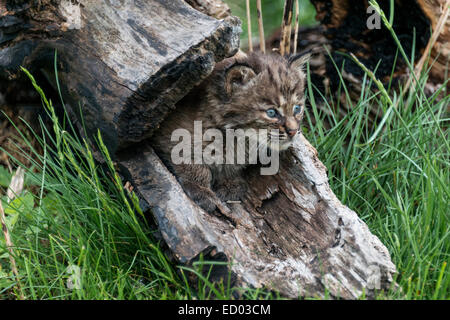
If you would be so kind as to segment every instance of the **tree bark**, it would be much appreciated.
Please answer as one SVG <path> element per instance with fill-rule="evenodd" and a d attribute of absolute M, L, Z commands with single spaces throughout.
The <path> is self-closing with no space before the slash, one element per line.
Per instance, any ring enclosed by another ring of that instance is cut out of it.
<path fill-rule="evenodd" d="M 199 11 L 209 16 L 213 17 L 217 19 L 225 19 L 231 15 L 230 9 L 226 3 L 219 0 L 184 0 L 194 8 Z"/>
<path fill-rule="evenodd" d="M 128 177 L 143 200 L 151 209 L 163 238 L 177 260 L 190 266 L 202 254 L 211 259 L 231 262 L 234 285 L 275 290 L 288 297 L 311 296 L 324 297 L 326 288 L 333 298 L 356 299 L 364 292 L 372 298 L 377 290 L 387 290 L 392 284 L 392 276 L 396 271 L 386 248 L 377 237 L 371 234 L 366 224 L 351 210 L 343 205 L 331 191 L 324 166 L 317 157 L 317 152 L 304 137 L 300 136 L 296 141 L 292 150 L 281 162 L 280 172 L 273 176 L 260 176 L 258 170 L 248 170 L 244 177 L 251 188 L 242 203 L 228 205 L 221 203 L 222 213 L 217 215 L 206 213 L 186 195 L 174 176 L 166 169 L 149 144 L 143 144 L 141 149 L 132 148 L 119 153 L 118 161 L 128 172 Z M 221 271 L 226 279 L 228 272 Z"/>
<path fill-rule="evenodd" d="M 58 52 L 58 73 L 61 85 L 62 95 L 75 114 L 79 114 L 78 105 L 82 107 L 87 136 L 92 137 L 100 129 L 107 145 L 112 153 L 132 142 L 137 142 L 149 136 L 179 100 L 194 86 L 211 73 L 216 62 L 236 52 L 239 44 L 237 19 L 230 17 L 226 20 L 216 20 L 193 9 L 180 0 L 126 1 L 107 1 L 85 0 L 74 3 L 69 0 L 49 1 L 26 1 L 19 4 L 9 1 L 0 6 L 0 74 L 10 79 L 16 77 L 20 64 L 33 71 L 44 71 L 50 81 L 54 81 L 53 71 L 54 53 Z"/>

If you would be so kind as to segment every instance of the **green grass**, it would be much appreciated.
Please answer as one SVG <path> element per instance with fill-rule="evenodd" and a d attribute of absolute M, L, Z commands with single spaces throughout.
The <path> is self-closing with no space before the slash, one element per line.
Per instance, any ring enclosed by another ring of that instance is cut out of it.
<path fill-rule="evenodd" d="M 398 107 L 387 120 L 381 132 L 371 144 L 364 144 L 375 132 L 361 129 L 367 126 L 368 112 L 371 105 L 377 105 L 387 111 L 388 106 L 382 102 L 379 96 L 366 91 L 359 101 L 351 107 L 352 112 L 338 122 L 334 117 L 321 114 L 316 105 L 312 105 L 313 112 L 305 114 L 311 128 L 306 134 L 310 142 L 318 148 L 319 157 L 329 170 L 329 176 L 331 188 L 343 203 L 358 213 L 362 220 L 366 222 L 373 233 L 386 245 L 399 272 L 396 280 L 403 290 L 406 299 L 448 299 L 450 289 L 447 263 L 450 251 L 449 232 L 449 182 L 450 184 L 448 133 L 443 136 L 439 127 L 449 120 L 445 111 L 450 102 L 449 96 L 439 102 L 433 102 L 433 98 L 428 99 L 416 93 L 400 101 Z M 319 121 L 316 127 L 312 125 L 312 113 L 324 118 L 336 125 L 330 130 L 325 130 Z M 387 296 L 387 298 L 402 298 L 400 293 Z M 435 120 L 430 114 L 435 113 Z"/>
<path fill-rule="evenodd" d="M 125 190 L 105 148 L 101 149 L 107 160 L 103 167 L 96 163 L 86 142 L 70 134 L 69 121 L 61 122 L 56 116 L 52 106 L 38 86 L 34 84 L 53 123 L 53 133 L 44 128 L 35 134 L 40 140 L 44 154 L 35 153 L 34 167 L 27 168 L 26 191 L 10 205 L 3 203 L 8 215 L 8 227 L 12 237 L 20 282 L 13 276 L 4 240 L 0 237 L 0 299 L 18 299 L 21 295 L 29 299 L 207 299 L 213 294 L 219 298 L 230 298 L 237 288 L 231 288 L 225 283 L 213 285 L 205 278 L 193 287 L 186 282 L 186 275 L 191 272 L 199 273 L 201 261 L 191 270 L 170 263 L 143 217 L 134 195 Z M 450 279 L 447 265 L 450 249 L 449 233 L 450 153 L 448 134 L 450 97 L 444 90 L 439 93 L 445 98 L 427 97 L 422 92 L 427 75 L 425 71 L 418 80 L 420 85 L 412 87 L 405 96 L 386 89 L 389 99 L 380 92 L 372 89 L 370 75 L 359 100 L 354 103 L 348 98 L 352 110 L 343 118 L 337 117 L 339 104 L 331 99 L 323 99 L 328 112 L 318 108 L 317 101 L 310 99 L 311 107 L 305 114 L 305 136 L 318 149 L 319 157 L 329 170 L 330 186 L 344 204 L 356 211 L 387 247 L 398 270 L 396 281 L 402 290 L 395 292 L 380 292 L 379 299 L 449 299 Z M 384 111 L 384 122 L 378 126 L 369 126 L 368 113 L 374 106 Z M 279 298 L 258 290 L 244 292 L 244 299 Z M 10 174 L 0 167 L 0 187 L 9 185 Z M 333 125 L 331 129 L 325 129 L 322 122 L 313 119 L 326 120 Z M 312 97 L 313 87 L 309 84 L 308 95 Z M 340 90 L 347 92 L 344 81 Z"/>

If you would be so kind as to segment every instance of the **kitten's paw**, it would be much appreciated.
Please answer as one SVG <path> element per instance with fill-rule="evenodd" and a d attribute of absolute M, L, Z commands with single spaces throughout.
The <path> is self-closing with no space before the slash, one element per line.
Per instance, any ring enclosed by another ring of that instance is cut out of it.
<path fill-rule="evenodd" d="M 198 205 L 204 210 L 210 213 L 214 212 L 217 206 L 216 206 L 212 192 L 207 188 L 194 183 L 188 182 L 184 182 L 183 186 L 188 196 Z"/>
<path fill-rule="evenodd" d="M 206 198 L 202 197 L 204 198 L 194 200 L 196 203 L 198 205 L 204 210 L 209 213 L 213 213 L 216 209 L 217 207 L 215 203 L 210 199 Z"/>
<path fill-rule="evenodd" d="M 216 186 L 215 189 L 217 195 L 221 200 L 225 202 L 230 201 L 241 201 L 246 190 L 244 183 L 243 183 L 239 181 L 228 181 Z"/>

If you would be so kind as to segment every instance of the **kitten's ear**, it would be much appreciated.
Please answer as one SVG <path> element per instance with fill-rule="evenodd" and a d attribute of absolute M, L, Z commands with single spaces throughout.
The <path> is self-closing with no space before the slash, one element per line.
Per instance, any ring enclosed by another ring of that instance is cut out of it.
<path fill-rule="evenodd" d="M 305 52 L 307 53 L 300 53 L 290 57 L 288 61 L 290 67 L 301 72 L 304 72 L 306 63 L 310 60 L 311 56 L 310 52 Z"/>
<path fill-rule="evenodd" d="M 242 86 L 246 84 L 256 76 L 255 72 L 249 65 L 243 64 L 235 64 L 229 68 L 226 72 L 225 77 L 225 90 L 229 96 L 232 94 L 234 86 Z"/>

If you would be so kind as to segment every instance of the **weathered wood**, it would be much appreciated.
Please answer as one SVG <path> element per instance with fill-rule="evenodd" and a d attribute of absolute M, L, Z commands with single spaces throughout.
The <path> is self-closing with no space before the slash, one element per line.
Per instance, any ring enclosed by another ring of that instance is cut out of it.
<path fill-rule="evenodd" d="M 53 60 L 55 48 L 58 52 L 58 69 L 62 92 L 68 106 L 77 114 L 81 104 L 88 137 L 93 136 L 100 129 L 111 152 L 150 136 L 178 100 L 212 71 L 216 62 L 234 53 L 239 47 L 239 28 L 237 19 L 230 17 L 226 20 L 216 20 L 193 9 L 182 0 L 124 1 L 106 1 L 86 0 L 73 3 L 69 0 L 54 1 L 26 1 L 19 5 L 9 1 L 0 9 L 0 74 L 14 78 L 18 72 L 18 66 L 23 65 L 33 71 L 42 70 L 52 82 Z"/>
<path fill-rule="evenodd" d="M 223 19 L 229 17 L 231 13 L 230 9 L 226 3 L 220 0 L 184 0 L 194 8 L 199 11 L 209 16 L 213 17 L 217 19 Z"/>
<path fill-rule="evenodd" d="M 280 173 L 274 176 L 260 176 L 258 170 L 250 170 L 244 175 L 251 189 L 242 204 L 229 204 L 231 211 L 219 215 L 207 214 L 187 197 L 173 175 L 168 171 L 148 144 L 142 145 L 142 149 L 125 150 L 117 156 L 119 163 L 128 169 L 128 176 L 141 196 L 151 208 L 165 241 L 179 262 L 188 264 L 202 253 L 224 256 L 231 262 L 236 281 L 234 285 L 261 287 L 277 290 L 283 295 L 294 298 L 300 296 L 324 296 L 325 288 L 335 297 L 350 299 L 358 298 L 364 290 L 369 297 L 374 295 L 376 289 L 388 289 L 392 284 L 392 276 L 395 271 L 387 250 L 377 237 L 371 234 L 366 224 L 358 218 L 357 214 L 340 203 L 329 187 L 326 169 L 318 159 L 316 151 L 303 136 L 299 136 L 291 153 L 283 159 Z"/>
<path fill-rule="evenodd" d="M 293 0 L 286 0 L 285 2 L 283 15 L 282 26 L 281 28 L 282 32 L 280 47 L 279 49 L 282 56 L 291 54 L 290 53 L 291 31 L 292 18 L 293 12 Z"/>

